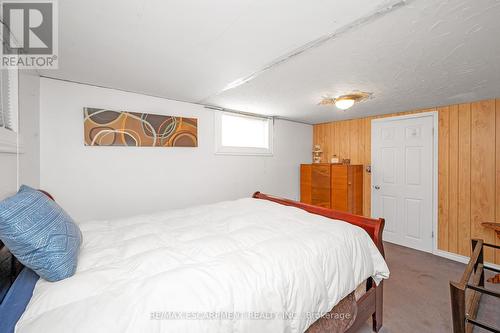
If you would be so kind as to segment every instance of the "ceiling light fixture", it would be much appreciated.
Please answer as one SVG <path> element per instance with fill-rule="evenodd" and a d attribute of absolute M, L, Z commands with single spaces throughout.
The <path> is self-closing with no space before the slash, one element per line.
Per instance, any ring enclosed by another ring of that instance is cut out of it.
<path fill-rule="evenodd" d="M 334 105 L 338 108 L 342 110 L 350 109 L 355 103 L 361 102 L 367 99 L 373 94 L 370 93 L 357 91 L 352 93 L 340 96 L 334 98 L 330 97 L 323 97 L 323 98 L 318 105 Z"/>
<path fill-rule="evenodd" d="M 343 110 L 345 110 L 353 106 L 355 102 L 355 101 L 353 98 L 349 97 L 344 97 L 340 98 L 337 98 L 335 101 L 335 106 L 340 109 Z"/>

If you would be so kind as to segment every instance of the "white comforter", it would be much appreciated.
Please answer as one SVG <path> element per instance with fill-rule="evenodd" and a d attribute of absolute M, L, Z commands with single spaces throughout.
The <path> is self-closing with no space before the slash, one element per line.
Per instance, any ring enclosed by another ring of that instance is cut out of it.
<path fill-rule="evenodd" d="M 371 275 L 377 281 L 390 276 L 386 263 L 365 231 L 348 223 L 330 220 L 298 209 L 256 199 L 239 200 L 111 221 L 94 221 L 80 224 L 84 238 L 76 275 L 55 284 L 40 280 L 36 285 L 33 296 L 17 327 L 18 333 L 37 332 L 249 332 L 303 332 L 323 313 L 329 310 Z"/>

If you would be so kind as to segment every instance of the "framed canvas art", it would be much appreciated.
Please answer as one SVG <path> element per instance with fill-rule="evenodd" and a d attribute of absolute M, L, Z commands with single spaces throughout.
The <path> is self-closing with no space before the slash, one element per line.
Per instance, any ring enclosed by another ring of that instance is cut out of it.
<path fill-rule="evenodd" d="M 103 109 L 84 107 L 84 133 L 86 146 L 124 146 L 147 147 L 197 147 L 197 118 L 190 118 L 122 111 L 115 111 Z"/>

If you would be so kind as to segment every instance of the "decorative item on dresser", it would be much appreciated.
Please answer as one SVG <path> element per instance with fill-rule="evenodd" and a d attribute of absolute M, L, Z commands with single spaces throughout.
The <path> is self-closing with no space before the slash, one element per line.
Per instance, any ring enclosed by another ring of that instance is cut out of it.
<path fill-rule="evenodd" d="M 335 154 L 334 154 L 331 159 L 331 163 L 334 164 L 339 163 L 339 157 Z"/>
<path fill-rule="evenodd" d="M 353 214 L 362 215 L 363 211 L 363 165 L 353 165 L 320 163 L 321 164 L 301 164 L 301 202 L 336 210 L 348 212 Z"/>
<path fill-rule="evenodd" d="M 320 146 L 321 145 L 315 145 L 313 151 L 313 163 L 321 163 L 321 155 L 323 152 Z"/>

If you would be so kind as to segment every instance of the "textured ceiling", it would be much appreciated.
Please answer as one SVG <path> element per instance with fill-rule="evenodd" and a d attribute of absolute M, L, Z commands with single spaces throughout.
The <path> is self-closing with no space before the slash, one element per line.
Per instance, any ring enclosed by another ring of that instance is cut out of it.
<path fill-rule="evenodd" d="M 198 102 L 246 112 L 274 115 L 310 123 L 315 123 L 500 96 L 500 0 L 424 0 L 402 1 L 373 0 L 313 1 L 238 1 L 230 0 L 208 1 L 197 0 L 181 1 L 66 0 L 59 2 L 60 48 L 60 69 L 43 71 L 41 75 L 193 102 Z M 353 90 L 373 92 L 373 98 L 346 111 L 316 105 L 324 94 L 335 96 Z"/>

